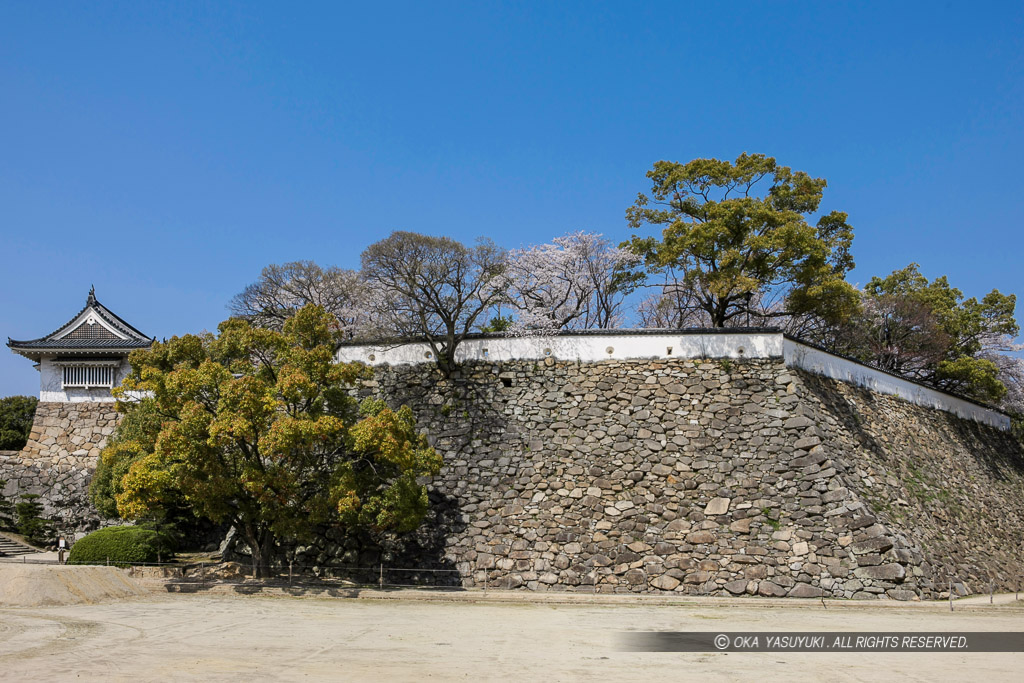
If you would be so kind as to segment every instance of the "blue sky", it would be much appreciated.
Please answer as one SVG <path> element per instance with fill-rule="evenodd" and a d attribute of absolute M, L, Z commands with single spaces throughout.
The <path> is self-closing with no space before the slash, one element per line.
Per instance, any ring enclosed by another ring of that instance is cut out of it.
<path fill-rule="evenodd" d="M 300 259 L 355 268 L 362 248 L 398 228 L 470 240 L 483 234 L 510 248 L 581 229 L 601 232 L 616 242 L 629 236 L 623 212 L 647 186 L 644 174 L 658 159 L 733 158 L 744 151 L 764 153 L 829 181 L 822 209 L 847 211 L 855 231 L 856 283 L 917 261 L 929 278 L 944 274 L 970 296 L 996 289 L 1024 294 L 1020 265 L 1024 131 L 1024 3 L 495 3 L 367 3 L 69 4 L 0 3 L 0 337 L 31 338 L 47 333 L 80 309 L 93 282 L 101 301 L 148 334 L 160 337 L 212 328 L 227 315 L 225 304 L 269 263 Z M 0 355 L 0 395 L 37 393 L 39 380 L 29 361 L 5 350 Z"/>

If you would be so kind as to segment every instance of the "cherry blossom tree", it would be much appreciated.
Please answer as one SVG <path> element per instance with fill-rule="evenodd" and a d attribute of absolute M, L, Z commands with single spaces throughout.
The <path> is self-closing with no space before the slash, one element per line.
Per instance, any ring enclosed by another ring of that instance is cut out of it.
<path fill-rule="evenodd" d="M 622 322 L 624 299 L 635 285 L 636 277 L 628 269 L 639 262 L 639 258 L 626 249 L 614 246 L 598 234 L 579 231 L 554 239 L 551 243 L 531 246 L 512 251 L 504 277 L 508 293 L 507 301 L 517 317 L 510 330 L 519 334 L 545 334 L 564 329 L 608 329 Z"/>

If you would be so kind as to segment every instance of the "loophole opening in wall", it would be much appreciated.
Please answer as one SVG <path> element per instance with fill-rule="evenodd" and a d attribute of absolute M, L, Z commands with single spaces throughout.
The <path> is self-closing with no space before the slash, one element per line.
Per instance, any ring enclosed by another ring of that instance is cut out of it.
<path fill-rule="evenodd" d="M 504 378 L 500 378 L 501 382 L 504 387 L 508 388 L 512 387 L 513 382 L 512 378 L 502 377 Z"/>

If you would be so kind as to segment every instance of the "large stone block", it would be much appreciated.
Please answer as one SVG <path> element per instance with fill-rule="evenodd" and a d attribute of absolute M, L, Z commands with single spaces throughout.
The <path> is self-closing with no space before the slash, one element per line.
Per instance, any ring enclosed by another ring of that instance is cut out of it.
<path fill-rule="evenodd" d="M 882 565 L 859 567 L 853 571 L 857 578 L 897 582 L 903 581 L 906 576 L 906 570 L 904 566 L 896 563 L 891 563 Z"/>

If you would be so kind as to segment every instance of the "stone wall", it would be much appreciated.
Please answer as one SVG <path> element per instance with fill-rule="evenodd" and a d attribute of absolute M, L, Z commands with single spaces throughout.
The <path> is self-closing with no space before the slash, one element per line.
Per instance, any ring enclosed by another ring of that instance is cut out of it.
<path fill-rule="evenodd" d="M 40 494 L 45 516 L 56 520 L 58 530 L 66 533 L 95 529 L 103 521 L 88 501 L 88 487 L 101 450 L 120 419 L 113 402 L 95 403 L 67 403 L 39 402 L 28 441 L 21 452 L 0 454 L 0 477 L 9 481 L 3 493 L 12 499 L 22 494 Z"/>
<path fill-rule="evenodd" d="M 786 366 L 783 358 L 699 360 L 675 358 L 574 362 L 547 358 L 535 361 L 467 362 L 455 378 L 442 380 L 429 365 L 381 366 L 360 393 L 411 405 L 446 463 L 430 486 L 431 514 L 419 532 L 382 544 L 326 531 L 315 543 L 295 549 L 298 565 L 365 567 L 380 562 L 390 566 L 448 570 L 452 573 L 388 576 L 389 582 L 429 579 L 453 584 L 542 590 L 875 598 L 939 598 L 952 580 L 960 593 L 1017 587 L 1021 574 L 1024 537 L 1024 453 L 1008 433 L 939 411 Z M 88 503 L 87 487 L 98 456 L 119 418 L 112 403 L 39 403 L 28 446 L 17 454 L 0 454 L 0 477 L 10 480 L 4 494 L 40 493 L 46 510 L 65 531 L 90 529 L 104 523 Z"/>
<path fill-rule="evenodd" d="M 1009 589 L 1020 575 L 1024 531 L 1024 462 L 1020 448 L 1005 432 L 786 367 L 781 359 L 735 361 L 653 360 L 580 363 L 550 360 L 467 364 L 455 380 L 440 380 L 425 366 L 380 366 L 364 393 L 411 405 L 446 462 L 432 488 L 433 515 L 419 535 L 383 549 L 324 540 L 298 551 L 300 564 L 367 563 L 381 556 L 388 565 L 455 568 L 463 585 L 545 590 L 706 594 L 909 599 L 938 597 L 953 577 L 962 592 L 985 590 L 990 579 Z"/>
<path fill-rule="evenodd" d="M 1019 443 L 1009 433 L 955 417 L 942 411 L 922 408 L 890 396 L 884 396 L 812 375 L 801 375 L 802 386 L 829 454 L 842 466 L 844 485 L 866 504 L 879 521 L 920 549 L 924 557 L 916 572 L 929 595 L 948 589 L 950 579 L 956 592 L 986 592 L 992 580 L 997 590 L 1016 590 L 1024 585 L 1024 453 Z"/>

